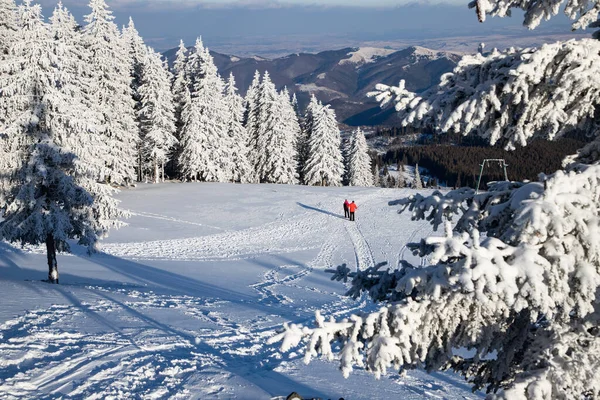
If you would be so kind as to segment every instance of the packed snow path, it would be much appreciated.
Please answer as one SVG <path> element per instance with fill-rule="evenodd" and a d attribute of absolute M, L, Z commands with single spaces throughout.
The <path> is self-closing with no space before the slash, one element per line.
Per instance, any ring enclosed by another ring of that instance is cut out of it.
<path fill-rule="evenodd" d="M 203 184 L 145 185 L 120 193 L 123 207 L 132 210 L 129 226 L 113 233 L 102 245 L 103 253 L 88 257 L 84 250 L 75 246 L 73 255 L 61 255 L 59 261 L 61 286 L 40 282 L 46 273 L 43 249 L 19 249 L 0 242 L 0 398 L 130 398 L 269 399 L 296 391 L 306 397 L 365 399 L 476 398 L 459 378 L 448 374 L 428 375 L 417 370 L 406 377 L 390 376 L 377 381 L 365 371 L 356 371 L 350 380 L 344 380 L 336 364 L 317 361 L 305 367 L 296 353 L 280 355 L 277 348 L 265 344 L 285 320 L 310 324 L 316 310 L 340 317 L 376 307 L 364 298 L 354 301 L 343 296 L 346 289 L 341 283 L 331 282 L 325 270 L 343 263 L 363 269 L 383 260 L 395 266 L 402 257 L 416 261 L 405 248 L 405 243 L 430 232 L 429 227 L 397 213 L 387 202 L 410 194 L 407 190 L 343 188 L 311 188 L 296 186 Z M 355 224 L 343 219 L 343 199 L 355 200 L 359 207 Z"/>

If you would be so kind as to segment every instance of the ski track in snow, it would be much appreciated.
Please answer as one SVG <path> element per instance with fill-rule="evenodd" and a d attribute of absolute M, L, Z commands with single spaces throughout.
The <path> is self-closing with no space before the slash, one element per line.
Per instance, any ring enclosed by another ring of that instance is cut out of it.
<path fill-rule="evenodd" d="M 245 398 L 265 398 L 283 377 L 277 370 L 282 358 L 277 347 L 265 344 L 286 319 L 309 325 L 317 308 L 325 315 L 342 318 L 356 312 L 377 308 L 364 297 L 356 301 L 343 296 L 343 289 L 335 292 L 323 286 L 312 285 L 306 280 L 317 279 L 341 257 L 342 245 L 350 243 L 359 269 L 371 268 L 377 261 L 368 239 L 378 228 L 376 223 L 360 217 L 369 213 L 372 200 L 383 197 L 379 191 L 373 190 L 369 194 L 355 197 L 360 207 L 356 222 L 347 221 L 329 211 L 327 205 L 303 206 L 312 210 L 300 212 L 295 218 L 284 217 L 257 227 L 192 238 L 132 243 L 108 243 L 103 245 L 103 251 L 113 256 L 132 260 L 227 261 L 306 251 L 316 252 L 314 258 L 305 264 L 284 262 L 265 271 L 259 282 L 248 285 L 257 293 L 257 315 L 235 312 L 237 304 L 231 299 L 158 293 L 152 286 L 118 285 L 60 285 L 59 290 L 71 303 L 32 310 L 0 324 L 0 397 L 8 399 L 45 398 L 127 399 L 150 398 L 237 398 L 235 386 L 241 382 L 254 388 L 256 395 Z M 408 390 L 425 396 L 445 398 L 446 386 L 433 386 L 423 390 L 416 381 Z M 297 305 L 289 291 L 308 293 L 305 297 L 318 296 L 328 301 L 318 307 L 311 303 Z M 152 213 L 136 212 L 138 216 L 167 220 L 177 224 L 198 225 L 220 230 L 224 229 Z M 298 391 L 311 389 L 298 382 Z M 169 317 L 184 324 L 172 324 Z M 405 247 L 397 257 L 404 258 Z M 30 282 L 42 288 L 47 284 Z M 418 232 L 413 232 L 408 240 L 412 240 Z"/>
<path fill-rule="evenodd" d="M 236 260 L 252 257 L 261 254 L 271 254 L 291 252 L 312 249 L 318 247 L 318 240 L 305 240 L 322 232 L 327 228 L 323 226 L 315 226 L 314 221 L 315 217 L 297 218 L 279 221 L 258 227 L 244 230 L 194 238 L 133 243 L 107 243 L 102 246 L 102 250 L 106 253 L 114 256 L 138 260 L 168 260 L 189 261 Z"/>

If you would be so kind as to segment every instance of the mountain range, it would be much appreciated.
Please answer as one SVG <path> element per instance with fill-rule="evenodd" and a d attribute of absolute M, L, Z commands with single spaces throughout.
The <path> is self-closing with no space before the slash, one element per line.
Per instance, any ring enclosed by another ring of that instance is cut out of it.
<path fill-rule="evenodd" d="M 342 49 L 317 53 L 299 53 L 273 59 L 258 57 L 240 57 L 211 52 L 218 70 L 223 77 L 228 77 L 230 73 L 234 74 L 240 93 L 244 96 L 257 69 L 262 74 L 267 70 L 278 89 L 285 87 L 292 93 L 296 93 L 301 108 L 305 107 L 313 93 L 323 103 L 329 104 L 335 109 L 339 122 L 351 126 L 394 126 L 399 122 L 393 109 L 382 110 L 375 100 L 366 96 L 378 83 L 397 85 L 401 79 L 405 79 L 407 89 L 417 92 L 423 91 L 437 83 L 441 75 L 452 70 L 463 54 L 455 52 L 431 50 L 423 47 L 414 46 L 398 51 L 392 49 L 367 47 Z M 177 48 L 163 53 L 171 64 L 174 60 Z"/>

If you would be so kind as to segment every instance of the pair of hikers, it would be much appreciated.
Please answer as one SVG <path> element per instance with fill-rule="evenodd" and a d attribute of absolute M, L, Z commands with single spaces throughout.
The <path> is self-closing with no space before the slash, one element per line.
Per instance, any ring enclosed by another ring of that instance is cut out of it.
<path fill-rule="evenodd" d="M 350 221 L 355 221 L 355 212 L 358 207 L 353 200 L 351 203 L 346 199 L 343 205 L 344 207 L 345 218 L 349 218 Z"/>

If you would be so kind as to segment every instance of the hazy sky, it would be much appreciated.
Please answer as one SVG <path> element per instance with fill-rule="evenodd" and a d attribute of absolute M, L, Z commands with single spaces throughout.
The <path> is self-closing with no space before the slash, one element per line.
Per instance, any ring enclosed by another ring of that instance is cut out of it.
<path fill-rule="evenodd" d="M 531 34 L 522 26 L 522 13 L 514 12 L 512 18 L 491 18 L 483 24 L 478 23 L 474 10 L 467 8 L 468 0 L 430 0 L 422 2 L 390 0 L 236 0 L 106 0 L 116 16 L 117 25 L 125 25 L 130 15 L 146 42 L 160 51 L 175 47 L 181 38 L 191 46 L 197 36 L 201 36 L 206 44 L 213 49 L 231 54 L 265 54 L 332 49 L 336 46 L 355 47 L 367 42 L 379 42 L 472 36 L 501 35 L 526 35 Z M 71 10 L 79 22 L 83 24 L 83 16 L 89 12 L 88 0 L 62 0 L 64 4 Z M 554 31 L 569 34 L 569 24 L 565 17 L 561 17 L 546 23 L 535 33 Z M 44 7 L 44 14 L 48 17 L 58 0 L 39 0 Z"/>

